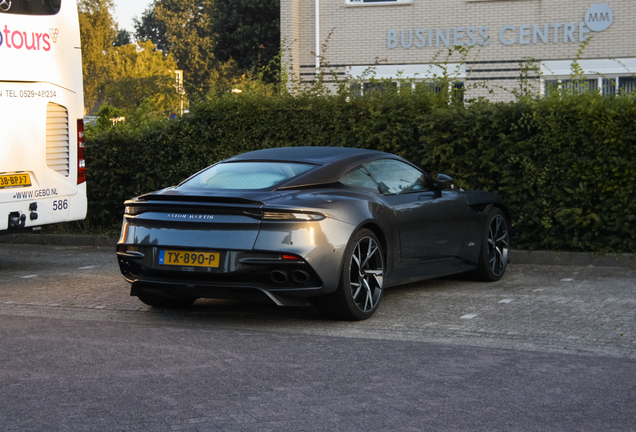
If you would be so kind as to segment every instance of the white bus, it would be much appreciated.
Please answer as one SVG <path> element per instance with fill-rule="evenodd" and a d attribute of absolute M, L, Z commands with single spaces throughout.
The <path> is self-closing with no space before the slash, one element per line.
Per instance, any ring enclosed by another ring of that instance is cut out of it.
<path fill-rule="evenodd" d="M 85 162 L 84 158 L 82 69 L 78 12 L 75 0 L 0 0 L 0 234 L 31 230 L 46 224 L 85 219 L 87 209 Z"/>

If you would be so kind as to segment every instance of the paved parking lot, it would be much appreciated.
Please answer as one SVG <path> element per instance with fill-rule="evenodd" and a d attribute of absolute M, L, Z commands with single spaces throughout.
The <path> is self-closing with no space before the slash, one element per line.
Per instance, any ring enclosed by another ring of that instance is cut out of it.
<path fill-rule="evenodd" d="M 635 271 L 624 268 L 512 265 L 502 281 L 490 285 L 449 278 L 389 289 L 378 313 L 369 321 L 350 323 L 322 319 L 314 309 L 241 304 L 229 301 L 199 300 L 187 311 L 154 310 L 129 295 L 129 285 L 120 277 L 112 248 L 21 245 L 0 245 L 0 389 L 0 430 L 12 432 L 57 430 L 149 432 L 162 431 L 224 432 L 375 431 L 632 431 L 636 422 L 636 302 Z"/>
<path fill-rule="evenodd" d="M 136 322 L 173 321 L 187 325 L 213 325 L 269 331 L 337 336 L 449 343 L 479 346 L 585 353 L 636 358 L 636 271 L 629 268 L 511 265 L 503 279 L 495 283 L 477 283 L 456 278 L 441 279 L 389 289 L 378 312 L 368 321 L 353 323 L 324 320 L 311 308 L 278 308 L 273 306 L 240 304 L 229 301 L 199 300 L 188 311 L 161 311 L 148 307 L 129 295 L 129 285 L 120 277 L 112 248 L 22 245 L 0 245 L 0 314 L 69 317 L 76 319 Z"/>

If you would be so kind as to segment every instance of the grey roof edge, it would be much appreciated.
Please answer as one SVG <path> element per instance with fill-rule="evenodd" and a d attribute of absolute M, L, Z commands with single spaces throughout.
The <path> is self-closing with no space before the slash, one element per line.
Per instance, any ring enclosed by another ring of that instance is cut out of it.
<path fill-rule="evenodd" d="M 510 250 L 509 258 L 512 265 L 523 264 L 567 266 L 580 266 L 619 267 L 636 269 L 636 255 L 630 253 L 620 254 L 608 254 L 604 255 L 584 252 L 528 251 L 524 250 Z M 34 244 L 60 246 L 79 246 L 112 247 L 114 252 L 118 238 L 105 236 L 76 234 L 50 234 L 25 233 L 19 234 L 0 235 L 0 244 Z"/>

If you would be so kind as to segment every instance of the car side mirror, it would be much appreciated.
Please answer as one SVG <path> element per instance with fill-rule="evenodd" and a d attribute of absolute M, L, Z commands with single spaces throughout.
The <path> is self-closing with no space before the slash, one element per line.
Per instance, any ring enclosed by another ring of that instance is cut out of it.
<path fill-rule="evenodd" d="M 454 189 L 454 185 L 453 178 L 444 174 L 439 174 L 436 182 L 435 183 L 436 187 L 439 191 L 446 190 Z"/>

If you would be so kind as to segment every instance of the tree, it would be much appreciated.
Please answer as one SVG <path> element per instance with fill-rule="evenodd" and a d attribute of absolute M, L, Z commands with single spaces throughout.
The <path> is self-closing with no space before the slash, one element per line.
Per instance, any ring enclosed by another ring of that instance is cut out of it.
<path fill-rule="evenodd" d="M 216 38 L 214 52 L 217 60 L 223 62 L 234 59 L 239 69 L 246 70 L 264 66 L 277 56 L 280 50 L 280 0 L 215 0 L 215 8 L 212 16 L 213 28 Z"/>
<path fill-rule="evenodd" d="M 114 46 L 117 47 L 125 45 L 133 43 L 132 42 L 132 35 L 128 30 L 124 29 L 118 29 L 116 37 L 114 42 Z"/>
<path fill-rule="evenodd" d="M 199 88 L 208 82 L 215 63 L 213 51 L 213 33 L 211 23 L 211 13 L 213 6 L 213 0 L 156 0 L 143 14 L 141 20 L 135 20 L 136 35 L 139 40 L 151 40 L 165 54 L 169 53 L 173 55 L 180 69 L 184 69 L 185 79 Z"/>
<path fill-rule="evenodd" d="M 156 1 L 147 8 L 145 10 L 140 18 L 134 17 L 135 36 L 138 41 L 152 41 L 156 48 L 164 53 L 168 53 L 168 41 L 167 28 L 165 24 L 157 19 L 154 8 L 159 3 Z"/>
<path fill-rule="evenodd" d="M 164 114 L 168 112 L 177 110 L 179 105 L 179 96 L 175 87 L 175 77 L 174 72 L 178 67 L 170 54 L 165 56 L 157 50 L 151 41 L 147 41 L 116 47 L 109 57 L 108 67 L 111 78 L 104 86 L 104 98 L 106 102 L 129 113 L 133 112 L 144 104 L 157 114 Z"/>
<path fill-rule="evenodd" d="M 113 0 L 78 0 L 80 30 L 82 47 L 82 62 L 84 89 L 85 112 L 93 112 L 100 98 L 100 93 L 108 75 L 107 64 L 108 59 L 107 54 L 113 49 L 113 45 L 116 35 L 116 25 L 112 15 L 114 7 Z"/>

